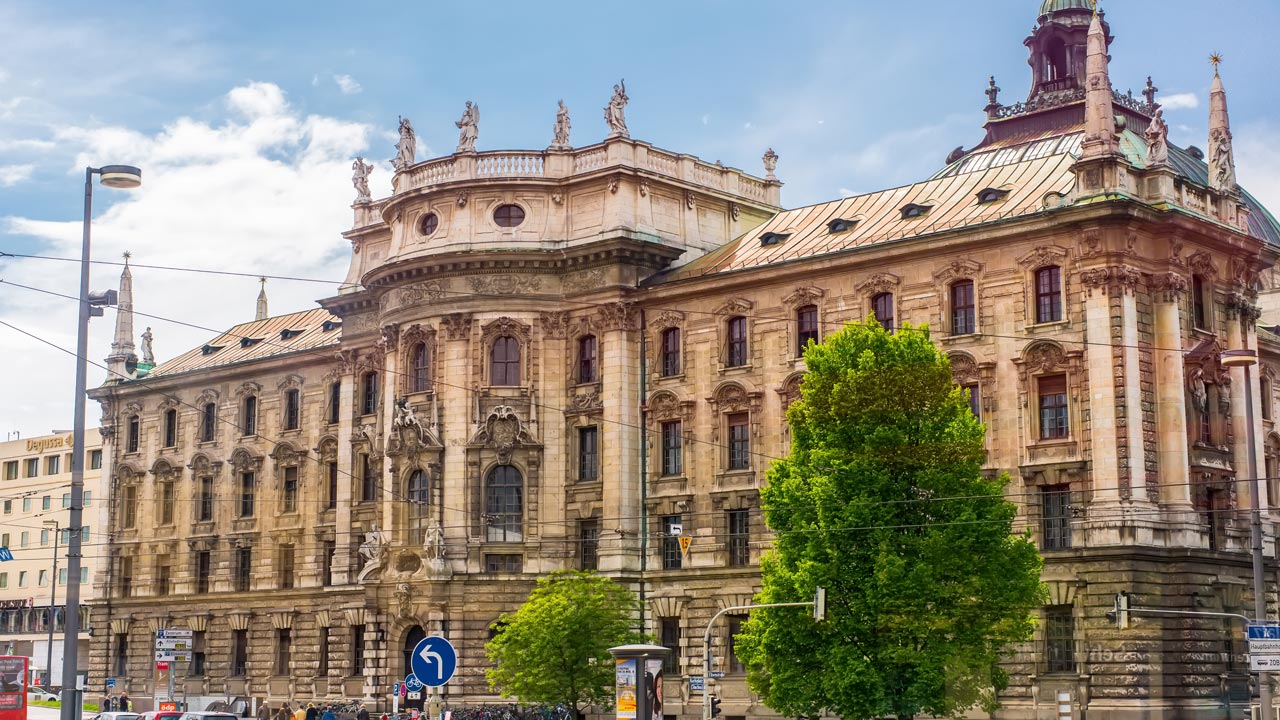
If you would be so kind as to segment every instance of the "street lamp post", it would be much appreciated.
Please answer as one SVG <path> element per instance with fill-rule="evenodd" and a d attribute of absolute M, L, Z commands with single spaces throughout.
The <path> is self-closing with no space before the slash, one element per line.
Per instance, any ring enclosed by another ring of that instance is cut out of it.
<path fill-rule="evenodd" d="M 51 598 L 48 621 L 48 642 L 44 680 L 45 690 L 52 693 L 52 655 L 53 639 L 56 611 L 56 586 L 58 574 L 58 559 L 60 527 L 58 520 L 46 520 L 42 524 L 53 527 L 55 544 L 51 582 Z"/>
<path fill-rule="evenodd" d="M 68 522 L 69 538 L 67 549 L 68 586 L 65 595 L 64 630 L 64 656 L 60 716 L 61 720 L 78 720 L 82 707 L 78 682 L 78 655 L 79 609 L 85 446 L 88 334 L 89 317 L 103 314 L 102 306 L 108 303 L 103 296 L 92 297 L 89 290 L 90 252 L 93 175 L 99 175 L 104 186 L 125 189 L 138 187 L 141 183 L 141 169 L 125 165 L 108 165 L 100 168 L 86 167 L 78 316 L 73 437 L 69 518 Z"/>
<path fill-rule="evenodd" d="M 1263 532 L 1260 508 L 1260 488 L 1257 469 L 1254 418 L 1250 368 L 1258 362 L 1257 351 L 1249 349 L 1223 351 L 1219 359 L 1223 366 L 1243 368 L 1244 374 L 1244 398 L 1246 411 L 1247 465 L 1251 486 L 1249 496 L 1252 556 L 1252 567 L 1255 607 L 1255 623 L 1266 623 L 1266 589 L 1264 577 L 1264 555 Z M 1264 717 L 1271 717 L 1272 695 L 1267 673 L 1260 671 L 1258 675 L 1259 699 Z"/>

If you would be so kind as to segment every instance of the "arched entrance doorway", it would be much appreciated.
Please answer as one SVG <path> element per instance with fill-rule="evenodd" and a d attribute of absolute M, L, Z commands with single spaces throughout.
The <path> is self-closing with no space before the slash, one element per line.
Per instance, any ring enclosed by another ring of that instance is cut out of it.
<path fill-rule="evenodd" d="M 412 673 L 411 655 L 418 643 L 426 637 L 426 633 L 421 626 L 414 625 L 407 630 L 403 645 L 403 662 L 400 676 L 401 680 Z M 406 709 L 413 708 L 420 710 L 424 707 L 425 692 L 417 699 L 404 698 L 401 706 Z"/>

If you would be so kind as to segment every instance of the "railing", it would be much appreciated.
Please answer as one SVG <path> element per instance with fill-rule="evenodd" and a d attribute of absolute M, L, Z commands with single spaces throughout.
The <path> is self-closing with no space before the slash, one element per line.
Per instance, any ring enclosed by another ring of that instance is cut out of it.
<path fill-rule="evenodd" d="M 539 154 L 517 153 L 482 154 L 476 158 L 476 176 L 532 176 L 539 177 L 543 175 L 544 169 L 543 157 Z"/>
<path fill-rule="evenodd" d="M 575 155 L 573 168 L 575 173 L 593 170 L 604 166 L 607 159 L 607 154 L 605 148 L 597 148 Z"/>
<path fill-rule="evenodd" d="M 740 176 L 738 185 L 740 194 L 745 197 L 759 201 L 766 201 L 767 197 L 767 189 L 764 182 L 748 176 Z"/>
<path fill-rule="evenodd" d="M 723 189 L 725 185 L 725 168 L 715 165 L 710 165 L 699 162 L 694 164 L 694 181 L 702 185 L 719 189 Z"/>
<path fill-rule="evenodd" d="M 648 153 L 648 168 L 663 175 L 674 176 L 678 175 L 679 161 L 678 156 L 655 149 L 650 149 Z"/>
<path fill-rule="evenodd" d="M 456 166 L 455 159 L 451 157 L 445 157 L 425 163 L 412 170 L 412 185 L 417 187 L 435 184 L 453 179 L 455 175 Z"/>

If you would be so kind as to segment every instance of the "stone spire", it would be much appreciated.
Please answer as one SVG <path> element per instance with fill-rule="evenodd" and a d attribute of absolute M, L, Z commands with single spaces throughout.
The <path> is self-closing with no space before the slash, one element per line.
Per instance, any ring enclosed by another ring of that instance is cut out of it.
<path fill-rule="evenodd" d="M 1095 11 L 1090 24 L 1087 39 L 1086 74 L 1085 83 L 1085 132 L 1081 160 L 1118 155 L 1119 145 L 1115 130 L 1115 113 L 1108 66 L 1109 60 L 1106 34 L 1100 14 Z"/>
<path fill-rule="evenodd" d="M 260 292 L 257 298 L 256 315 L 255 320 L 258 321 L 266 320 L 268 317 L 268 303 L 265 288 L 266 278 L 261 276 L 260 280 L 261 286 Z"/>
<path fill-rule="evenodd" d="M 1222 193 L 1236 193 L 1236 177 L 1232 141 L 1225 90 L 1219 74 L 1219 67 L 1222 57 L 1215 53 L 1211 58 L 1215 73 L 1210 92 L 1209 147 L 1209 186 Z"/>
<path fill-rule="evenodd" d="M 125 262 L 120 278 L 117 305 L 116 326 L 110 354 L 107 359 L 109 376 L 106 382 L 116 382 L 131 376 L 137 361 L 133 339 L 132 276 L 129 261 L 131 254 L 125 251 L 124 256 Z"/>

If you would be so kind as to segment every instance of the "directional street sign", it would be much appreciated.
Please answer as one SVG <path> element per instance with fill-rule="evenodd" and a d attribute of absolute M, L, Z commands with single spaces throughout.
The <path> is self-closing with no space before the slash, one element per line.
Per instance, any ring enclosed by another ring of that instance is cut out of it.
<path fill-rule="evenodd" d="M 189 639 L 193 637 L 193 631 L 188 629 L 163 629 L 156 631 L 156 639 L 171 639 L 176 638 L 185 639 Z"/>
<path fill-rule="evenodd" d="M 106 682 L 106 686 L 108 690 L 114 689 L 116 686 L 116 679 L 113 677 L 107 678 Z"/>
<path fill-rule="evenodd" d="M 422 682 L 412 673 L 405 677 L 404 688 L 409 691 L 420 691 L 424 686 Z"/>
<path fill-rule="evenodd" d="M 410 692 L 406 695 L 408 700 L 420 700 L 422 694 L 420 690 L 416 692 Z"/>
<path fill-rule="evenodd" d="M 1249 641 L 1260 640 L 1280 640 L 1280 625 L 1260 625 L 1252 624 L 1247 627 L 1247 636 Z"/>
<path fill-rule="evenodd" d="M 191 649 L 192 643 L 191 639 L 158 639 L 155 642 L 155 649 L 160 650 L 187 650 Z"/>
<path fill-rule="evenodd" d="M 14 559 L 14 557 L 11 551 L 8 547 L 0 547 L 0 561 L 10 561 Z"/>
<path fill-rule="evenodd" d="M 426 686 L 437 687 L 446 684 L 454 674 L 457 664 L 457 653 L 449 641 L 442 636 L 425 637 L 414 649 L 411 656 L 411 668 L 416 678 Z"/>
<path fill-rule="evenodd" d="M 1251 655 L 1250 658 L 1251 671 L 1280 671 L 1280 655 Z"/>
<path fill-rule="evenodd" d="M 401 684 L 400 680 L 393 683 L 393 688 L 392 695 L 400 695 Z"/>
<path fill-rule="evenodd" d="M 1252 654 L 1267 655 L 1280 655 L 1280 640 L 1253 640 L 1249 642 L 1249 652 Z"/>
<path fill-rule="evenodd" d="M 692 692 L 701 692 L 705 690 L 704 678 L 701 676 L 689 676 L 689 690 Z"/>

